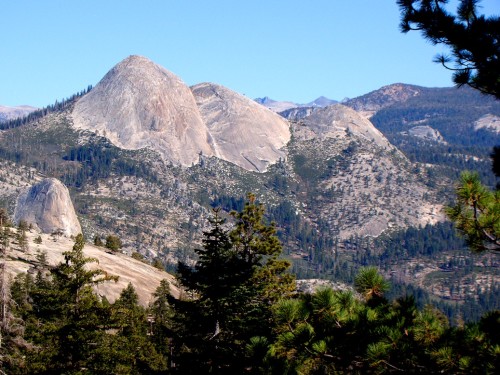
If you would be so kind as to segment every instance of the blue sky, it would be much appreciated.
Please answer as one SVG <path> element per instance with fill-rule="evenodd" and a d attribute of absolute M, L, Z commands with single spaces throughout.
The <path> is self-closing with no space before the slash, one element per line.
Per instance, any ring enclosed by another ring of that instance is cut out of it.
<path fill-rule="evenodd" d="M 0 0 L 2 12 L 0 27 L 0 105 L 25 105 L 44 106 L 97 83 L 112 66 L 131 54 L 143 55 L 174 73 L 189 85 L 204 82 L 216 82 L 252 98 L 267 96 L 277 100 L 289 100 L 304 104 L 322 95 L 339 100 L 364 94 L 388 84 L 400 82 L 432 87 L 452 86 L 450 73 L 431 61 L 435 54 L 447 51 L 444 47 L 430 45 L 417 33 L 401 34 L 398 29 L 399 13 L 394 0 L 274 0 L 136 0 L 84 0 L 44 0 Z M 500 14 L 500 0 L 483 0 L 481 4 L 487 14 Z"/>

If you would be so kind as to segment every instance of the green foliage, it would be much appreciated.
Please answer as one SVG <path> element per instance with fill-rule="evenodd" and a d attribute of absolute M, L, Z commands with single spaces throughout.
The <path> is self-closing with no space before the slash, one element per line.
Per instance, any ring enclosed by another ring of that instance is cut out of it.
<path fill-rule="evenodd" d="M 4 249 L 6 249 L 10 244 L 10 237 L 11 235 L 10 228 L 6 226 L 7 227 L 0 228 L 0 246 Z"/>
<path fill-rule="evenodd" d="M 364 296 L 365 300 L 367 301 L 378 298 L 382 298 L 384 294 L 389 288 L 388 282 L 384 280 L 383 276 L 379 274 L 377 268 L 373 267 L 367 267 L 359 270 L 359 272 L 355 279 L 355 287 L 357 292 Z"/>
<path fill-rule="evenodd" d="M 27 231 L 29 227 L 29 224 L 24 220 L 20 220 L 18 224 L 18 230 L 21 231 Z"/>
<path fill-rule="evenodd" d="M 97 260 L 85 257 L 83 253 L 84 241 L 83 237 L 80 233 L 76 239 L 72 250 L 64 253 L 65 261 L 50 270 L 50 276 L 40 271 L 35 280 L 28 276 L 24 278 L 18 278 L 13 286 L 13 296 L 19 307 L 18 313 L 26 323 L 26 331 L 25 338 L 34 344 L 26 353 L 25 370 L 30 373 L 78 373 L 84 368 L 93 368 L 94 364 L 91 360 L 104 337 L 106 309 L 92 290 L 92 286 L 117 278 L 107 275 L 99 269 L 89 270 L 85 266 Z"/>
<path fill-rule="evenodd" d="M 145 256 L 138 252 L 133 252 L 131 255 L 132 258 L 140 261 L 144 261 L 146 260 Z"/>
<path fill-rule="evenodd" d="M 358 293 L 321 288 L 312 294 L 293 293 L 293 279 L 285 272 L 289 263 L 280 260 L 281 245 L 277 239 L 274 225 L 264 223 L 264 208 L 250 195 L 242 211 L 231 213 L 237 221 L 231 229 L 219 215 L 221 210 L 215 209 L 210 229 L 204 232 L 203 248 L 196 250 L 199 259 L 193 268 L 179 264 L 179 278 L 186 290 L 182 299 L 172 298 L 168 281 L 163 280 L 153 295 L 153 302 L 146 308 L 140 305 L 137 291 L 129 284 L 113 304 L 95 294 L 93 286 L 116 278 L 87 266 L 96 261 L 83 255 L 84 237 L 78 234 L 72 250 L 64 253 L 64 262 L 48 270 L 43 261 L 35 278 L 28 273 L 17 275 L 11 286 L 10 325 L 2 325 L 1 371 L 14 374 L 90 373 L 103 374 L 157 374 L 171 371 L 182 374 L 197 373 L 233 374 L 238 373 L 299 374 L 416 372 L 425 373 L 497 373 L 500 368 L 500 340 L 496 334 L 500 328 L 500 312 L 494 311 L 482 317 L 479 322 L 452 327 L 442 312 L 430 306 L 419 309 L 412 295 L 391 301 L 385 298 L 388 284 L 374 267 L 362 268 L 352 280 Z"/>
<path fill-rule="evenodd" d="M 249 195 L 242 212 L 232 212 L 236 222 L 231 232 L 224 228 L 224 220 L 219 217 L 219 209 L 214 209 L 214 216 L 211 220 L 212 228 L 204 233 L 203 248 L 195 250 L 200 258 L 193 269 L 181 264 L 179 266 L 180 280 L 194 296 L 191 301 L 179 301 L 174 305 L 178 318 L 187 323 L 176 329 L 176 346 L 184 348 L 176 360 L 182 372 L 192 369 L 208 372 L 212 371 L 218 373 L 243 371 L 245 364 L 243 360 L 246 348 L 242 343 L 248 342 L 252 336 L 269 337 L 271 333 L 269 325 L 262 324 L 271 318 L 271 307 L 278 299 L 290 294 L 294 288 L 292 276 L 286 273 L 289 263 L 278 258 L 282 250 L 273 224 L 269 225 L 264 223 L 264 209 L 262 205 L 256 204 L 254 195 Z"/>
<path fill-rule="evenodd" d="M 154 298 L 148 309 L 149 314 L 147 318 L 150 327 L 152 340 L 157 352 L 162 354 L 166 359 L 170 357 L 171 342 L 172 334 L 172 325 L 174 312 L 169 301 L 171 298 L 170 285 L 167 280 L 162 280 L 153 295 Z"/>
<path fill-rule="evenodd" d="M 156 258 L 152 261 L 151 265 L 159 270 L 165 270 L 165 266 L 164 265 L 160 258 Z"/>
<path fill-rule="evenodd" d="M 120 296 L 111 307 L 110 327 L 117 331 L 114 335 L 107 335 L 105 345 L 101 352 L 100 365 L 100 371 L 104 373 L 149 374 L 158 373 L 165 370 L 167 365 L 165 356 L 157 351 L 155 346 L 150 337 L 152 333 L 147 318 L 146 310 L 138 304 L 138 296 L 133 286 L 129 283 L 127 287 L 121 292 Z"/>
<path fill-rule="evenodd" d="M 261 360 L 255 362 L 262 373 L 320 374 L 329 373 L 386 373 L 406 371 L 412 373 L 494 373 L 499 370 L 498 351 L 498 340 L 494 334 L 500 321 L 498 312 L 485 316 L 480 323 L 469 324 L 464 327 L 451 327 L 442 313 L 430 307 L 418 311 L 413 297 L 405 297 L 392 302 L 382 301 L 375 307 L 370 300 L 364 301 L 355 298 L 352 293 L 323 288 L 310 295 L 301 295 L 282 301 L 275 305 L 274 313 L 275 335 L 272 340 L 254 337 L 247 346 L 248 354 L 255 357 L 258 352 Z M 362 271 L 355 279 L 365 278 Z"/>
<path fill-rule="evenodd" d="M 106 248 L 116 252 L 117 251 L 122 248 L 122 243 L 119 237 L 115 235 L 108 235 L 106 238 L 105 246 Z"/>
<path fill-rule="evenodd" d="M 487 17 L 477 13 L 479 0 L 461 0 L 458 5 L 456 14 L 450 13 L 446 7 L 447 0 L 398 0 L 402 18 L 401 29 L 405 33 L 411 30 L 420 30 L 425 38 L 434 44 L 443 44 L 451 48 L 451 56 L 438 55 L 434 61 L 441 63 L 446 68 L 454 71 L 453 80 L 459 86 L 468 85 L 484 93 L 500 98 L 500 68 L 499 63 L 500 49 L 498 42 L 500 35 L 500 17 L 496 16 Z M 452 67 L 448 66 L 451 61 L 455 65 Z"/>
<path fill-rule="evenodd" d="M 448 216 L 455 224 L 458 230 L 464 234 L 468 245 L 473 251 L 482 251 L 487 250 L 500 251 L 500 190 L 491 191 L 481 184 L 478 173 L 464 172 L 461 177 L 456 190 L 456 204 L 447 208 L 446 212 Z"/>
<path fill-rule="evenodd" d="M 169 309 L 166 299 L 169 292 L 168 282 L 163 281 L 155 294 L 155 299 L 150 314 L 138 304 L 138 296 L 131 283 L 121 292 L 120 296 L 112 305 L 105 299 L 100 299 L 94 291 L 93 287 L 106 281 L 117 280 L 117 277 L 111 276 L 98 269 L 89 269 L 88 265 L 97 260 L 83 256 L 84 238 L 80 233 L 76 239 L 72 250 L 64 253 L 65 261 L 50 270 L 50 275 L 45 271 L 40 271 L 34 280 L 30 274 L 19 274 L 12 284 L 11 292 L 15 307 L 13 311 L 20 321 L 25 321 L 24 338 L 18 338 L 18 342 L 26 341 L 20 352 L 16 367 L 2 365 L 4 369 L 10 369 L 9 373 L 30 374 L 51 374 L 55 373 L 74 374 L 93 373 L 98 374 L 123 373 L 132 374 L 149 374 L 162 373 L 166 370 L 168 349 L 165 332 L 159 334 L 160 328 L 165 326 L 170 318 Z M 14 358 L 15 351 L 10 349 L 9 358 Z"/>
<path fill-rule="evenodd" d="M 101 237 L 98 235 L 97 234 L 94 238 L 94 245 L 100 247 L 104 246 L 104 242 L 103 244 Z"/>
<path fill-rule="evenodd" d="M 29 248 L 28 240 L 27 236 L 26 231 L 25 229 L 18 229 L 17 236 L 16 234 L 16 239 L 21 250 L 21 251 L 26 252 Z"/>
<path fill-rule="evenodd" d="M 107 178 L 114 174 L 121 176 L 132 176 L 141 177 L 151 181 L 157 181 L 157 177 L 154 171 L 145 163 L 140 162 L 109 142 L 104 138 L 98 138 L 85 145 L 80 145 L 71 149 L 63 158 L 64 160 L 81 162 L 81 166 L 78 170 L 69 172 L 62 176 L 63 182 L 69 186 L 82 187 L 88 183 L 97 181 L 98 179 Z"/>
<path fill-rule="evenodd" d="M 0 228 L 9 226 L 11 224 L 10 221 L 7 211 L 5 208 L 0 208 Z"/>

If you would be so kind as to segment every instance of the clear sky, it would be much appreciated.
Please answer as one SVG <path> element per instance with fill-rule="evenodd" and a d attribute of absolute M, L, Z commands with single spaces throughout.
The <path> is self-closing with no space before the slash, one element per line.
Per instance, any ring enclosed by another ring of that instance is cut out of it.
<path fill-rule="evenodd" d="M 401 34 L 399 30 L 399 13 L 395 0 L 138 0 L 0 0 L 0 105 L 14 105 L 27 104 L 41 107 L 68 96 L 98 82 L 110 68 L 129 55 L 136 54 L 145 56 L 174 73 L 189 85 L 204 82 L 215 82 L 252 98 L 268 96 L 274 99 L 306 103 L 321 95 L 339 100 L 364 94 L 388 84 L 399 82 L 432 87 L 452 86 L 450 72 L 431 61 L 435 55 L 447 51 L 443 47 L 430 45 L 416 32 Z M 485 14 L 500 14 L 500 0 L 482 0 Z"/>

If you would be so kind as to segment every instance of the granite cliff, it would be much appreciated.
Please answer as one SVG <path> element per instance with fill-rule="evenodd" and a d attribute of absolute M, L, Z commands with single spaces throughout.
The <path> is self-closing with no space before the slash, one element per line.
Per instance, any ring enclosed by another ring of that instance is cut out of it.
<path fill-rule="evenodd" d="M 47 178 L 33 185 L 29 188 L 24 190 L 18 197 L 14 215 L 14 222 L 19 223 L 22 219 L 37 229 L 44 233 L 62 232 L 66 236 L 76 235 L 82 231 L 71 200 L 68 189 L 58 180 L 54 178 Z"/>
<path fill-rule="evenodd" d="M 278 160 L 285 157 L 285 153 L 280 149 L 290 141 L 289 124 L 285 119 L 244 96 L 222 86 L 211 83 L 202 83 L 191 87 L 204 121 L 208 128 L 213 140 L 214 150 L 216 156 L 246 169 L 261 172 L 265 171 L 269 164 L 273 164 Z"/>

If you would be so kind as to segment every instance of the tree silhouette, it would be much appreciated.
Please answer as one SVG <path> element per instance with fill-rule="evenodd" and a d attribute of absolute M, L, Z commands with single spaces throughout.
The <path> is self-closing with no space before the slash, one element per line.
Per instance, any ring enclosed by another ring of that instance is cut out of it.
<path fill-rule="evenodd" d="M 401 29 L 404 33 L 414 30 L 421 31 L 425 39 L 434 44 L 443 44 L 451 48 L 451 56 L 441 55 L 436 56 L 435 62 L 441 63 L 444 67 L 453 71 L 453 80 L 458 86 L 467 85 L 484 93 L 500 98 L 500 17 L 496 16 L 487 17 L 477 13 L 479 0 L 460 0 L 456 14 L 450 13 L 446 8 L 447 0 L 397 0 L 401 13 Z"/>

